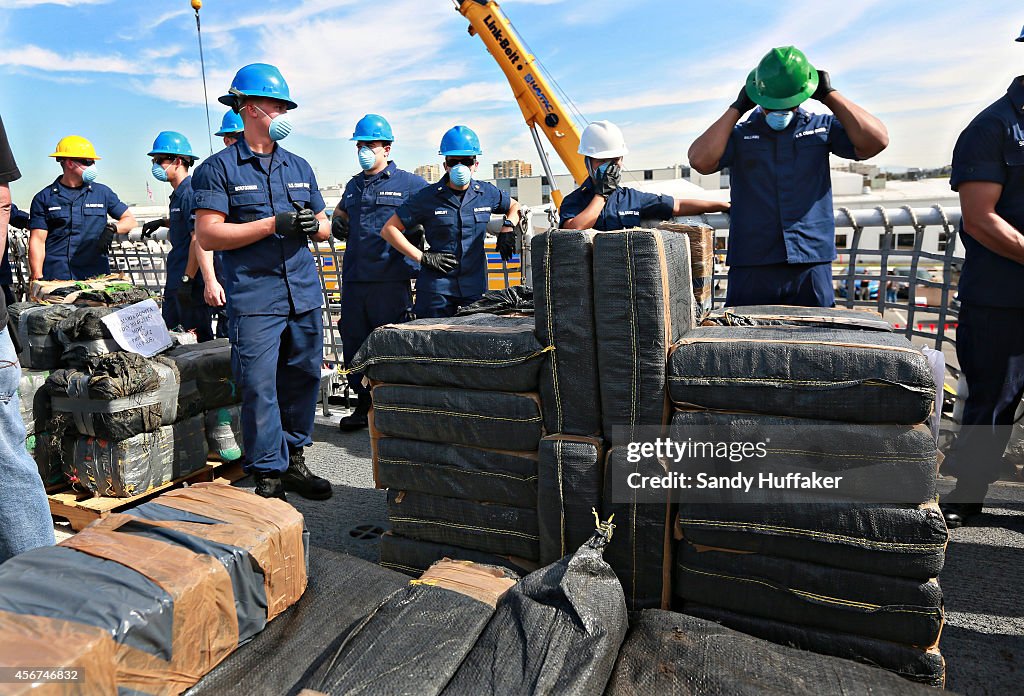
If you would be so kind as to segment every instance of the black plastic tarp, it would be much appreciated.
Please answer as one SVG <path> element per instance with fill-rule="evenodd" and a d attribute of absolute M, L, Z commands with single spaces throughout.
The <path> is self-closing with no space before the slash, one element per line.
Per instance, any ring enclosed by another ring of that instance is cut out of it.
<path fill-rule="evenodd" d="M 538 458 L 533 453 L 509 452 L 398 438 L 385 437 L 377 440 L 375 467 L 378 487 L 426 493 L 447 497 L 507 504 L 523 508 L 534 507 L 538 493 Z"/>
<path fill-rule="evenodd" d="M 488 291 L 478 300 L 457 310 L 457 316 L 461 316 L 473 314 L 489 314 L 502 315 L 515 314 L 532 315 L 534 311 L 534 305 L 533 288 L 523 285 L 514 285 L 506 288 Z"/>
<path fill-rule="evenodd" d="M 432 565 L 438 561 L 447 558 L 503 567 L 512 571 L 518 575 L 525 575 L 537 568 L 537 563 L 512 556 L 503 556 L 455 546 L 408 538 L 387 532 L 380 537 L 380 565 L 417 578 Z"/>
<path fill-rule="evenodd" d="M 934 689 L 911 683 L 892 674 L 846 660 L 818 655 L 745 635 L 712 622 L 668 611 L 646 610 L 635 619 L 620 653 L 605 695 L 610 696 L 689 696 L 696 694 L 711 696 L 820 696 L 824 694 L 888 694 L 894 696 L 924 696 L 937 693 Z"/>
<path fill-rule="evenodd" d="M 937 582 L 882 576 L 764 555 L 713 550 L 702 551 L 683 541 L 677 550 L 674 584 L 675 595 L 683 599 L 764 618 L 910 645 L 929 647 L 937 641 L 943 621 L 942 594 Z"/>
<path fill-rule="evenodd" d="M 669 389 L 672 400 L 679 405 L 724 410 L 745 411 L 849 422 L 915 424 L 924 422 L 934 409 L 935 384 L 927 358 L 904 337 L 893 333 L 806 327 L 699 327 L 680 340 L 669 360 Z"/>
<path fill-rule="evenodd" d="M 786 306 L 778 305 L 759 305 L 729 307 L 707 317 L 701 324 L 705 326 L 809 326 L 884 331 L 892 331 L 893 327 L 876 312 L 839 308 Z"/>
<path fill-rule="evenodd" d="M 864 663 L 893 672 L 909 680 L 937 687 L 943 686 L 945 678 L 945 662 L 937 648 L 925 650 L 899 644 L 830 631 L 805 627 L 743 615 L 712 607 L 688 603 L 684 608 L 684 613 L 715 622 L 749 635 L 764 639 L 777 644 Z"/>
<path fill-rule="evenodd" d="M 640 426 L 659 426 L 667 422 L 666 359 L 673 343 L 695 326 L 695 303 L 690 272 L 689 243 L 686 235 L 658 230 L 625 230 L 599 234 L 594 239 L 594 303 L 602 415 L 604 436 L 614 444 L 623 444 L 636 438 Z"/>
<path fill-rule="evenodd" d="M 404 323 L 386 325 L 373 331 L 360 348 L 349 367 L 350 371 L 363 372 L 369 379 L 378 382 L 464 388 L 508 392 L 537 391 L 539 373 L 544 357 L 543 348 L 534 334 L 534 322 L 532 317 L 501 317 L 489 313 L 447 318 L 423 319 Z"/>
<path fill-rule="evenodd" d="M 393 532 L 404 537 L 477 550 L 494 554 L 516 556 L 535 561 L 539 556 L 536 507 L 524 508 L 448 498 L 420 493 L 388 490 L 388 516 Z"/>
<path fill-rule="evenodd" d="M 201 396 L 203 411 L 239 403 L 240 395 L 237 391 L 232 370 L 231 347 L 228 338 L 220 338 L 197 344 L 178 346 L 165 353 L 164 357 L 174 360 L 182 370 L 182 361 L 194 364 L 197 386 Z"/>
<path fill-rule="evenodd" d="M 567 555 L 587 541 L 593 533 L 595 520 L 592 511 L 601 509 L 603 454 L 603 443 L 597 439 L 574 436 L 556 435 L 541 439 L 539 451 L 537 508 L 540 539 L 540 563 L 551 563 Z"/>
<path fill-rule="evenodd" d="M 535 236 L 532 241 L 532 269 L 535 304 L 535 326 L 538 339 L 545 346 L 552 346 L 556 349 L 546 354 L 540 376 L 540 396 L 543 406 L 545 427 L 548 432 L 589 436 L 598 435 L 602 428 L 594 305 L 593 244 L 594 231 L 554 230 Z"/>
<path fill-rule="evenodd" d="M 61 366 L 60 361 L 63 349 L 54 332 L 55 327 L 75 310 L 74 305 L 58 304 L 47 305 L 33 302 L 21 302 L 12 304 L 7 308 L 21 346 L 19 360 L 23 367 L 39 370 L 52 370 Z"/>
<path fill-rule="evenodd" d="M 601 693 L 607 682 L 627 629 L 627 612 L 620 585 L 602 555 L 607 538 L 598 533 L 574 553 L 525 577 L 502 597 L 495 613 L 444 692 L 447 696 L 525 694 L 587 695 Z"/>
<path fill-rule="evenodd" d="M 536 451 L 540 440 L 544 433 L 539 399 L 536 394 L 529 394 L 463 389 L 388 384 L 375 387 L 372 392 L 374 427 L 381 433 L 388 436 L 493 449 L 517 451 Z"/>

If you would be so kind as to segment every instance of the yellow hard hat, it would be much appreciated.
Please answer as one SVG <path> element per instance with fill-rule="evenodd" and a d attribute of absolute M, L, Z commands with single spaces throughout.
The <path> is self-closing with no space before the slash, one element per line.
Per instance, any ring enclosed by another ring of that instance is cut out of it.
<path fill-rule="evenodd" d="M 76 135 L 70 135 L 61 139 L 56 146 L 56 151 L 48 156 L 56 158 L 87 159 L 97 160 L 101 159 L 96 153 L 93 144 L 83 137 Z"/>

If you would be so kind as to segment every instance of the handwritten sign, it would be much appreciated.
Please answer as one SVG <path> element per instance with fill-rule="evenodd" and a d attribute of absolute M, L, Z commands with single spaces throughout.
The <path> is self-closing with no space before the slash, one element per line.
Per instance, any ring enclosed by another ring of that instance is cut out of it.
<path fill-rule="evenodd" d="M 172 345 L 172 339 L 164 322 L 159 308 L 153 298 L 131 305 L 103 317 L 102 322 L 106 325 L 117 344 L 126 351 L 137 353 L 145 357 L 151 357 Z"/>

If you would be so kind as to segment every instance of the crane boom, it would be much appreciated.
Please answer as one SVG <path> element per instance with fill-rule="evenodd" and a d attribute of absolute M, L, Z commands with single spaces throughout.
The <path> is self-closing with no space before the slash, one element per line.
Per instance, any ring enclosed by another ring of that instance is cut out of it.
<path fill-rule="evenodd" d="M 577 183 L 585 181 L 588 175 L 582 155 L 578 154 L 580 133 L 570 114 L 557 97 L 540 71 L 535 57 L 529 53 L 495 0 L 453 0 L 459 12 L 470 21 L 469 35 L 479 35 L 489 52 L 504 72 L 527 124 L 530 129 L 551 189 L 551 196 L 557 206 L 561 204 L 561 192 L 557 190 L 547 157 L 536 131 L 541 129 Z"/>

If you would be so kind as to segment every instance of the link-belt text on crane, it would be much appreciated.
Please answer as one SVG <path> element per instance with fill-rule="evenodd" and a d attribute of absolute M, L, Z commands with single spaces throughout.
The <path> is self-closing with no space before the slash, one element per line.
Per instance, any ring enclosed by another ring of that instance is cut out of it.
<path fill-rule="evenodd" d="M 488 14 L 485 18 L 484 22 L 499 47 L 504 53 L 510 64 L 518 70 L 523 70 L 522 57 L 513 46 L 509 38 L 505 36 L 504 32 L 492 15 Z M 535 76 L 527 72 L 524 76 L 525 82 L 546 113 L 554 113 L 554 108 L 550 100 L 541 88 Z"/>

